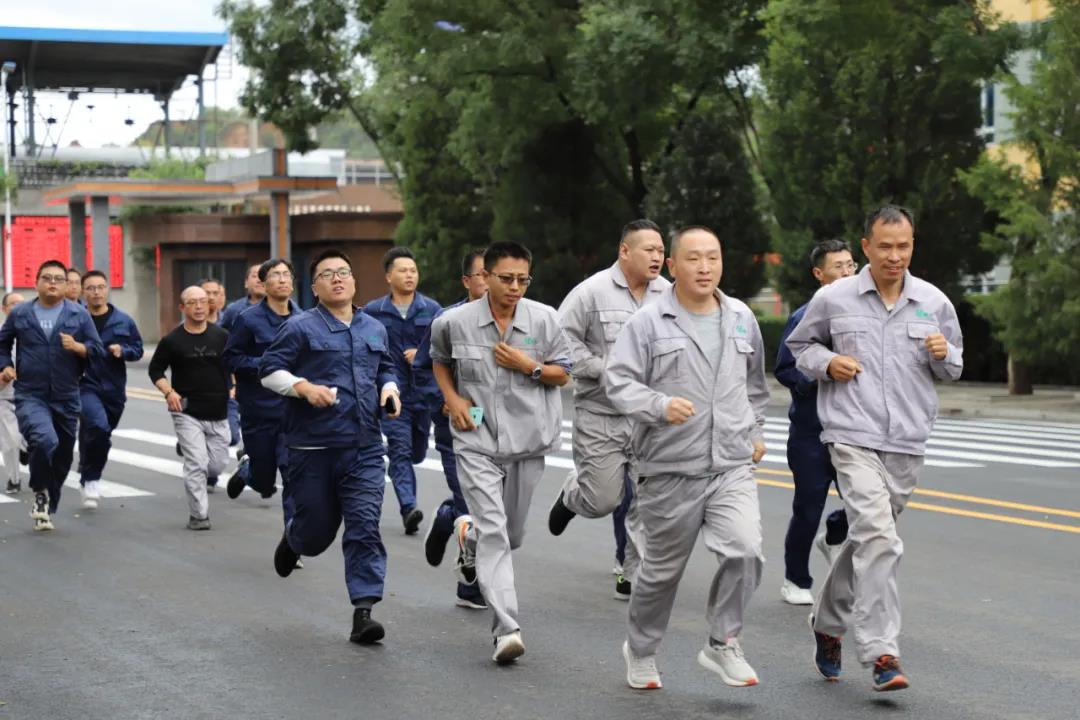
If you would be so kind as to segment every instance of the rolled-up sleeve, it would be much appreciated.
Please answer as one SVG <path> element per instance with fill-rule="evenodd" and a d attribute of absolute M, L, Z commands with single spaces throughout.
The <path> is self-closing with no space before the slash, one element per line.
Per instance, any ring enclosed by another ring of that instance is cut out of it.
<path fill-rule="evenodd" d="M 433 362 L 448 366 L 452 364 L 452 347 L 448 317 L 444 314 L 435 319 L 431 326 L 430 337 L 430 357 Z"/>

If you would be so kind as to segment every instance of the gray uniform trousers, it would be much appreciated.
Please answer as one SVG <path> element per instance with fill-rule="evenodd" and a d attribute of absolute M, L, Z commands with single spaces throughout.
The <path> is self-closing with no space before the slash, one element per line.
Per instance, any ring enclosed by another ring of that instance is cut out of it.
<path fill-rule="evenodd" d="M 18 457 L 20 449 L 25 449 L 26 445 L 18 429 L 14 408 L 14 400 L 10 397 L 0 397 L 0 449 L 4 467 L 2 480 L 15 483 L 20 482 Z"/>
<path fill-rule="evenodd" d="M 842 636 L 848 628 L 853 628 L 859 663 L 868 666 L 882 655 L 899 656 L 898 638 L 901 627 L 901 611 L 896 577 L 904 546 L 896 531 L 896 518 L 903 510 L 916 486 L 917 476 L 923 464 L 923 456 L 880 451 L 834 442 L 829 448 L 849 523 L 847 539 L 834 559 L 814 607 L 815 630 L 833 636 Z"/>
<path fill-rule="evenodd" d="M 711 583 L 706 613 L 711 637 L 723 641 L 741 634 L 744 612 L 760 581 L 764 563 L 759 503 L 752 465 L 743 465 L 717 475 L 693 478 L 679 475 L 665 475 L 641 478 L 638 487 L 638 511 L 644 539 L 637 579 L 633 586 L 629 609 L 628 638 L 630 650 L 639 657 L 655 654 L 664 636 L 674 603 L 679 582 L 699 534 L 703 535 L 706 548 L 717 556 L 718 567 Z"/>
<path fill-rule="evenodd" d="M 542 478 L 544 467 L 544 456 L 504 462 L 477 453 L 457 452 L 456 456 L 460 485 L 473 521 L 471 535 L 466 541 L 475 547 L 475 565 L 477 581 L 484 597 L 493 612 L 493 634 L 497 637 L 519 630 L 518 607 L 511 551 L 521 546 L 525 532 L 525 523 L 533 493 Z"/>
<path fill-rule="evenodd" d="M 572 449 L 575 468 L 569 472 L 562 489 L 564 505 L 576 514 L 588 518 L 597 518 L 609 515 L 618 508 L 623 499 L 625 477 L 629 475 L 632 482 L 637 480 L 632 448 L 632 421 L 622 415 L 601 414 L 575 407 Z M 641 542 L 639 522 L 635 499 L 631 503 L 625 522 L 627 534 L 626 556 L 623 565 L 623 576 L 632 582 L 640 561 L 637 546 Z"/>
<path fill-rule="evenodd" d="M 199 420 L 185 413 L 170 413 L 174 424 L 174 429 L 182 451 L 185 489 L 189 505 L 189 516 L 204 519 L 208 517 L 209 505 L 207 490 L 207 475 L 218 476 L 224 470 L 228 457 L 228 449 L 231 435 L 227 419 L 211 421 Z"/>

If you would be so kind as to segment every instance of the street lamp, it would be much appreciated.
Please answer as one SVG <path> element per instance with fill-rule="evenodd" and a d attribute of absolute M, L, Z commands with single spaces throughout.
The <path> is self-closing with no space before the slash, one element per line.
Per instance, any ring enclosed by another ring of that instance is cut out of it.
<path fill-rule="evenodd" d="M 3 103 L 4 109 L 3 114 L 4 122 L 1 134 L 3 141 L 3 158 L 5 205 L 3 232 L 3 269 L 5 289 L 8 294 L 12 291 L 11 224 L 11 194 L 10 185 L 8 135 L 9 127 L 8 120 L 8 103 Z M 4 61 L 0 69 L 0 89 L 6 93 L 8 75 L 14 72 L 16 66 L 15 61 Z M 0 103 L 4 102 L 0 98 Z"/>

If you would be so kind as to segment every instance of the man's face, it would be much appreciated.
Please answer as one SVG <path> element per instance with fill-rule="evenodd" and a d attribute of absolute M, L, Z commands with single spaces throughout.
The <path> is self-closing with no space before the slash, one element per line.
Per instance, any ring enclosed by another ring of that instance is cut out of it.
<path fill-rule="evenodd" d="M 857 271 L 858 267 L 849 251 L 827 252 L 821 266 L 813 268 L 813 274 L 822 286 L 830 284 L 839 279 L 853 275 Z"/>
<path fill-rule="evenodd" d="M 897 223 L 886 224 L 879 218 L 872 227 L 870 237 L 862 239 L 861 243 L 875 279 L 879 281 L 896 281 L 902 279 L 911 261 L 914 245 L 913 228 L 907 220 Z"/>
<path fill-rule="evenodd" d="M 206 294 L 210 305 L 209 312 L 220 311 L 224 306 L 225 300 L 225 294 L 223 286 L 219 283 L 215 282 L 202 283 L 202 288 Z"/>
<path fill-rule="evenodd" d="M 386 274 L 386 280 L 391 289 L 398 294 L 410 294 L 415 292 L 419 279 L 419 274 L 417 266 L 414 260 L 410 258 L 396 258 Z"/>
<path fill-rule="evenodd" d="M 265 294 L 272 299 L 280 301 L 286 300 L 293 294 L 294 278 L 292 273 L 287 265 L 282 262 L 270 268 L 267 272 L 265 283 L 260 283 L 260 286 L 265 288 Z"/>
<path fill-rule="evenodd" d="M 64 298 L 67 290 L 67 274 L 65 270 L 58 267 L 50 266 L 42 269 L 39 274 L 36 283 L 36 288 L 40 300 L 52 304 Z"/>
<path fill-rule="evenodd" d="M 266 292 L 263 282 L 259 280 L 258 276 L 260 265 L 252 265 L 249 269 L 248 273 L 245 279 L 245 290 L 249 297 L 256 299 L 260 299 L 265 296 Z"/>
<path fill-rule="evenodd" d="M 108 285 L 105 280 L 98 276 L 92 276 L 87 278 L 83 284 L 83 291 L 86 301 L 87 306 L 92 309 L 99 309 L 106 306 L 108 300 L 109 290 Z"/>
<path fill-rule="evenodd" d="M 648 282 L 658 277 L 663 266 L 665 257 L 665 249 L 662 237 L 658 232 L 651 230 L 640 230 L 628 235 L 624 242 L 620 244 L 619 257 L 628 279 Z"/>
<path fill-rule="evenodd" d="M 187 289 L 182 293 L 181 298 L 180 310 L 186 320 L 196 324 L 206 321 L 209 314 L 209 301 L 208 294 L 200 287 L 193 286 Z"/>
<path fill-rule="evenodd" d="M 333 306 L 351 303 L 355 293 L 355 281 L 348 263 L 342 258 L 333 257 L 324 259 L 316 267 L 315 275 L 312 287 L 313 293 L 324 305 Z M 347 277 L 341 277 L 342 272 Z"/>
<path fill-rule="evenodd" d="M 703 299 L 713 294 L 720 283 L 723 268 L 721 247 L 718 239 L 712 234 L 702 230 L 693 230 L 682 235 L 675 252 L 667 261 L 669 271 L 682 292 L 694 299 Z"/>
<path fill-rule="evenodd" d="M 25 301 L 23 295 L 14 292 L 9 294 L 3 307 L 4 314 L 9 314 L 13 308 Z"/>
<path fill-rule="evenodd" d="M 68 271 L 66 275 L 65 298 L 74 302 L 79 300 L 82 292 L 81 277 L 79 273 L 75 271 Z"/>
<path fill-rule="evenodd" d="M 468 293 L 468 297 L 469 301 L 478 299 L 484 295 L 488 289 L 487 279 L 483 270 L 483 256 L 478 256 L 473 259 L 469 274 L 462 277 L 463 285 Z"/>
<path fill-rule="evenodd" d="M 503 306 L 515 306 L 524 295 L 531 280 L 530 275 L 530 263 L 524 259 L 505 257 L 499 259 L 490 271 L 485 271 L 485 278 L 487 282 L 489 296 L 496 305 Z"/>

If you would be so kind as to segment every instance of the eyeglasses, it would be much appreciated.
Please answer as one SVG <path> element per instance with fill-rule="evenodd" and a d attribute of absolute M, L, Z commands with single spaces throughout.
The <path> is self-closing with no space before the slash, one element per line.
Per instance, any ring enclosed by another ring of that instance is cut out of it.
<path fill-rule="evenodd" d="M 201 299 L 195 299 L 184 301 L 184 306 L 189 307 L 193 307 L 202 305 L 206 305 L 209 303 L 208 299 L 205 298 Z"/>
<path fill-rule="evenodd" d="M 351 269 L 347 267 L 342 267 L 335 270 L 325 270 L 319 273 L 315 277 L 319 280 L 331 280 L 335 275 L 342 280 L 352 277 L 353 273 Z"/>
<path fill-rule="evenodd" d="M 43 281 L 46 283 L 53 284 L 66 283 L 67 281 L 66 275 L 47 275 L 43 274 L 39 276 L 39 281 Z"/>
<path fill-rule="evenodd" d="M 859 268 L 858 263 L 852 261 L 848 261 L 846 262 L 840 262 L 832 264 L 832 269 L 836 271 L 840 271 L 847 270 L 855 271 Z"/>
<path fill-rule="evenodd" d="M 108 286 L 101 284 L 103 285 L 96 285 L 86 286 L 83 288 L 85 292 L 102 292 L 106 290 Z"/>
<path fill-rule="evenodd" d="M 293 280 L 293 274 L 288 271 L 273 271 L 268 273 L 267 274 L 267 280 Z M 325 271 L 329 273 L 334 271 Z"/>
<path fill-rule="evenodd" d="M 516 283 L 522 287 L 528 287 L 533 279 L 529 276 L 521 276 L 497 274 L 492 276 L 498 279 L 500 283 L 510 286 Z"/>

